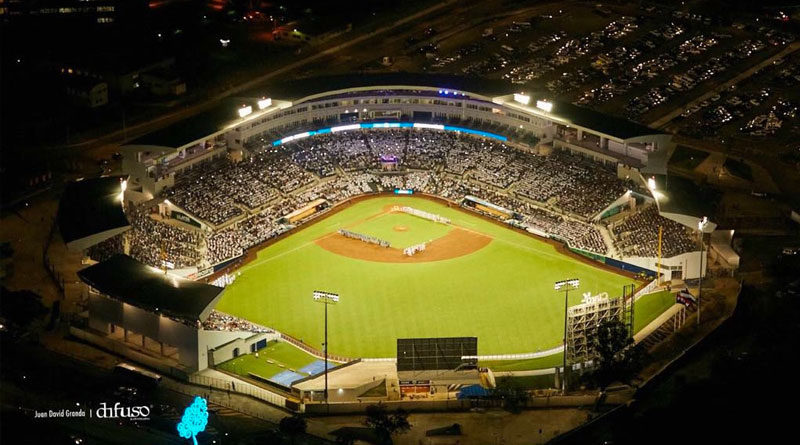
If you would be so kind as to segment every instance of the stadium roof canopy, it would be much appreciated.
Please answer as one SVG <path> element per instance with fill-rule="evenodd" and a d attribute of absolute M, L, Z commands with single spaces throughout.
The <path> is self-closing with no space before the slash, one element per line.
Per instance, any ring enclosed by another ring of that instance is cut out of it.
<path fill-rule="evenodd" d="M 157 269 L 146 265 L 126 255 L 118 254 L 109 259 L 77 272 L 80 279 L 98 291 L 116 300 L 147 310 L 192 323 L 205 320 L 221 295 L 223 288 L 168 275 Z"/>
<path fill-rule="evenodd" d="M 482 99 L 489 102 L 496 96 L 507 96 L 518 90 L 518 86 L 504 82 L 447 75 L 399 73 L 366 75 L 338 75 L 294 80 L 277 84 L 262 90 L 255 90 L 244 93 L 238 97 L 223 100 L 212 108 L 126 143 L 127 146 L 155 146 L 175 149 L 197 143 L 243 122 L 236 111 L 243 105 L 253 105 L 263 96 L 281 99 L 273 101 L 273 105 L 263 112 L 287 107 L 311 99 L 317 99 L 349 89 L 367 90 L 404 87 L 445 88 L 465 92 L 474 99 Z M 554 102 L 553 110 L 545 115 L 539 112 L 538 114 L 601 133 L 622 140 L 664 133 L 624 119 L 611 116 L 565 102 Z M 254 109 L 248 120 L 264 113 Z"/>
<path fill-rule="evenodd" d="M 122 192 L 122 183 L 128 178 L 125 176 L 111 176 L 89 179 L 68 183 L 60 201 L 57 216 L 57 222 L 63 239 L 69 250 L 83 250 L 104 240 L 127 230 L 131 227 L 124 213 L 121 200 Z"/>
<path fill-rule="evenodd" d="M 663 132 L 625 119 L 612 116 L 566 102 L 554 102 L 552 114 L 562 118 L 576 125 L 594 130 L 598 132 L 624 140 L 644 136 L 663 133 Z"/>
<path fill-rule="evenodd" d="M 715 190 L 696 184 L 688 179 L 674 175 L 654 175 L 656 186 L 655 190 L 651 192 L 656 200 L 661 216 L 674 220 L 696 230 L 698 226 L 697 223 L 704 217 L 713 218 L 721 195 Z M 704 231 L 711 232 L 716 228 L 716 224 L 711 221 Z"/>
<path fill-rule="evenodd" d="M 212 108 L 150 133 L 128 142 L 124 145 L 145 145 L 163 147 L 178 148 L 196 141 L 205 139 L 211 135 L 225 129 L 226 125 L 238 118 L 237 109 L 242 105 L 243 99 L 229 98 Z"/>

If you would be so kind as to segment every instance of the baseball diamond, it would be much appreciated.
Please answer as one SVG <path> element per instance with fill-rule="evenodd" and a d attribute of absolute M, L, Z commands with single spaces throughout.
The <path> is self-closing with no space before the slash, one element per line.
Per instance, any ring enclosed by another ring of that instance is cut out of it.
<path fill-rule="evenodd" d="M 581 291 L 570 296 L 570 305 L 581 303 L 582 292 L 620 294 L 623 285 L 639 282 L 632 278 L 592 265 L 587 261 L 560 251 L 554 244 L 485 219 L 438 200 L 416 197 L 383 197 L 359 200 L 259 251 L 254 260 L 240 269 L 236 281 L 227 287 L 218 306 L 219 310 L 284 332 L 314 347 L 320 347 L 323 336 L 320 307 L 309 297 L 315 289 L 322 288 L 341 294 L 341 303 L 329 311 L 329 348 L 332 353 L 352 357 L 393 357 L 396 338 L 466 336 L 478 336 L 480 354 L 520 353 L 548 349 L 559 345 L 563 334 L 563 299 L 552 291 L 553 282 L 566 275 L 578 277 L 582 284 Z M 449 218 L 453 223 L 446 225 L 390 210 L 394 205 L 407 205 Z M 335 232 L 343 228 L 391 241 L 392 247 L 386 248 L 343 237 Z M 413 256 L 402 255 L 404 246 L 429 241 L 427 249 Z"/>

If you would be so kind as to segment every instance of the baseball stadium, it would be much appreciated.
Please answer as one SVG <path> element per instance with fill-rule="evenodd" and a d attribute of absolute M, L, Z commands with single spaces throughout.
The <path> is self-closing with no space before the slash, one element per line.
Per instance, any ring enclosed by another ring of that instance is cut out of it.
<path fill-rule="evenodd" d="M 242 98 L 131 141 L 122 148 L 123 176 L 77 183 L 66 191 L 59 212 L 59 226 L 69 248 L 84 251 L 90 266 L 78 272 L 88 291 L 88 331 L 74 334 L 93 343 L 126 345 L 139 362 L 169 373 L 235 376 L 262 390 L 278 391 L 264 399 L 281 405 L 289 399 L 312 402 L 331 376 L 342 402 L 377 390 L 374 382 L 396 379 L 401 389 L 398 395 L 446 393 L 467 384 L 493 385 L 485 373 L 543 375 L 557 373 L 560 365 L 578 366 L 592 361 L 585 349 L 585 331 L 605 317 L 620 317 L 636 342 L 652 341 L 651 333 L 667 324 L 677 326 L 691 307 L 663 283 L 697 279 L 705 273 L 704 249 L 698 246 L 698 229 L 711 233 L 715 228 L 679 181 L 665 182 L 666 162 L 674 147 L 669 134 L 530 93 L 475 93 L 473 89 L 376 82 L 353 86 L 327 81 L 280 99 L 258 96 Z M 708 247 L 721 262 L 730 250 L 722 238 Z"/>

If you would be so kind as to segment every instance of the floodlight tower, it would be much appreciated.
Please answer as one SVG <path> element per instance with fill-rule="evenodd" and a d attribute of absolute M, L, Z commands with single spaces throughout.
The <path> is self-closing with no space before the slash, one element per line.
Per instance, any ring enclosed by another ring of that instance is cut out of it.
<path fill-rule="evenodd" d="M 555 282 L 554 287 L 555 291 L 564 291 L 565 295 L 564 325 L 563 348 L 563 371 L 562 386 L 564 393 L 567 388 L 566 380 L 567 370 L 567 322 L 568 300 L 568 294 L 570 290 L 577 290 L 580 284 L 579 279 L 569 279 Z"/>
<path fill-rule="evenodd" d="M 703 216 L 698 222 L 698 228 L 700 237 L 700 241 L 699 282 L 697 302 L 697 323 L 699 327 L 700 321 L 700 317 L 701 313 L 700 311 L 701 305 L 702 285 L 703 273 L 704 271 L 703 264 L 705 256 L 704 255 L 704 229 L 708 222 L 708 218 Z"/>
<path fill-rule="evenodd" d="M 326 405 L 328 407 L 328 306 L 339 302 L 339 295 L 327 292 L 319 291 L 313 291 L 313 301 L 324 304 L 325 308 L 324 314 L 324 363 L 324 376 L 325 382 L 324 397 Z"/>

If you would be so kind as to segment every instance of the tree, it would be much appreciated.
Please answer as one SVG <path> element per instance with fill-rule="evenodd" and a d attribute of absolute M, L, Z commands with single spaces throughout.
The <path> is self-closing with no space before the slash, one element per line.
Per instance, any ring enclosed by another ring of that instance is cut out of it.
<path fill-rule="evenodd" d="M 602 322 L 597 326 L 592 335 L 591 344 L 594 355 L 595 370 L 589 376 L 591 381 L 603 392 L 610 383 L 616 381 L 629 382 L 641 368 L 644 357 L 644 352 L 641 346 L 634 344 L 633 340 L 629 335 L 626 325 L 618 319 L 610 319 Z"/>
<path fill-rule="evenodd" d="M 493 396 L 502 400 L 504 408 L 510 412 L 516 414 L 520 413 L 525 405 L 528 395 L 527 391 L 522 388 L 510 379 L 499 379 L 497 386 L 492 393 Z"/>
<path fill-rule="evenodd" d="M 302 415 L 296 414 L 295 415 L 282 418 L 279 424 L 279 431 L 285 436 L 289 437 L 292 444 L 294 444 L 296 437 L 306 432 L 307 428 L 307 423 L 305 418 Z"/>
<path fill-rule="evenodd" d="M 203 398 L 196 396 L 192 404 L 185 409 L 183 416 L 177 427 L 180 437 L 193 440 L 194 445 L 197 445 L 196 435 L 205 430 L 208 420 L 207 401 Z"/>
<path fill-rule="evenodd" d="M 405 410 L 399 409 L 393 413 L 389 413 L 383 405 L 379 403 L 378 405 L 372 405 L 368 406 L 366 411 L 367 415 L 364 424 L 373 430 L 378 437 L 385 443 L 391 443 L 391 436 L 395 434 L 403 434 L 412 428 L 408 420 L 408 414 Z"/>

